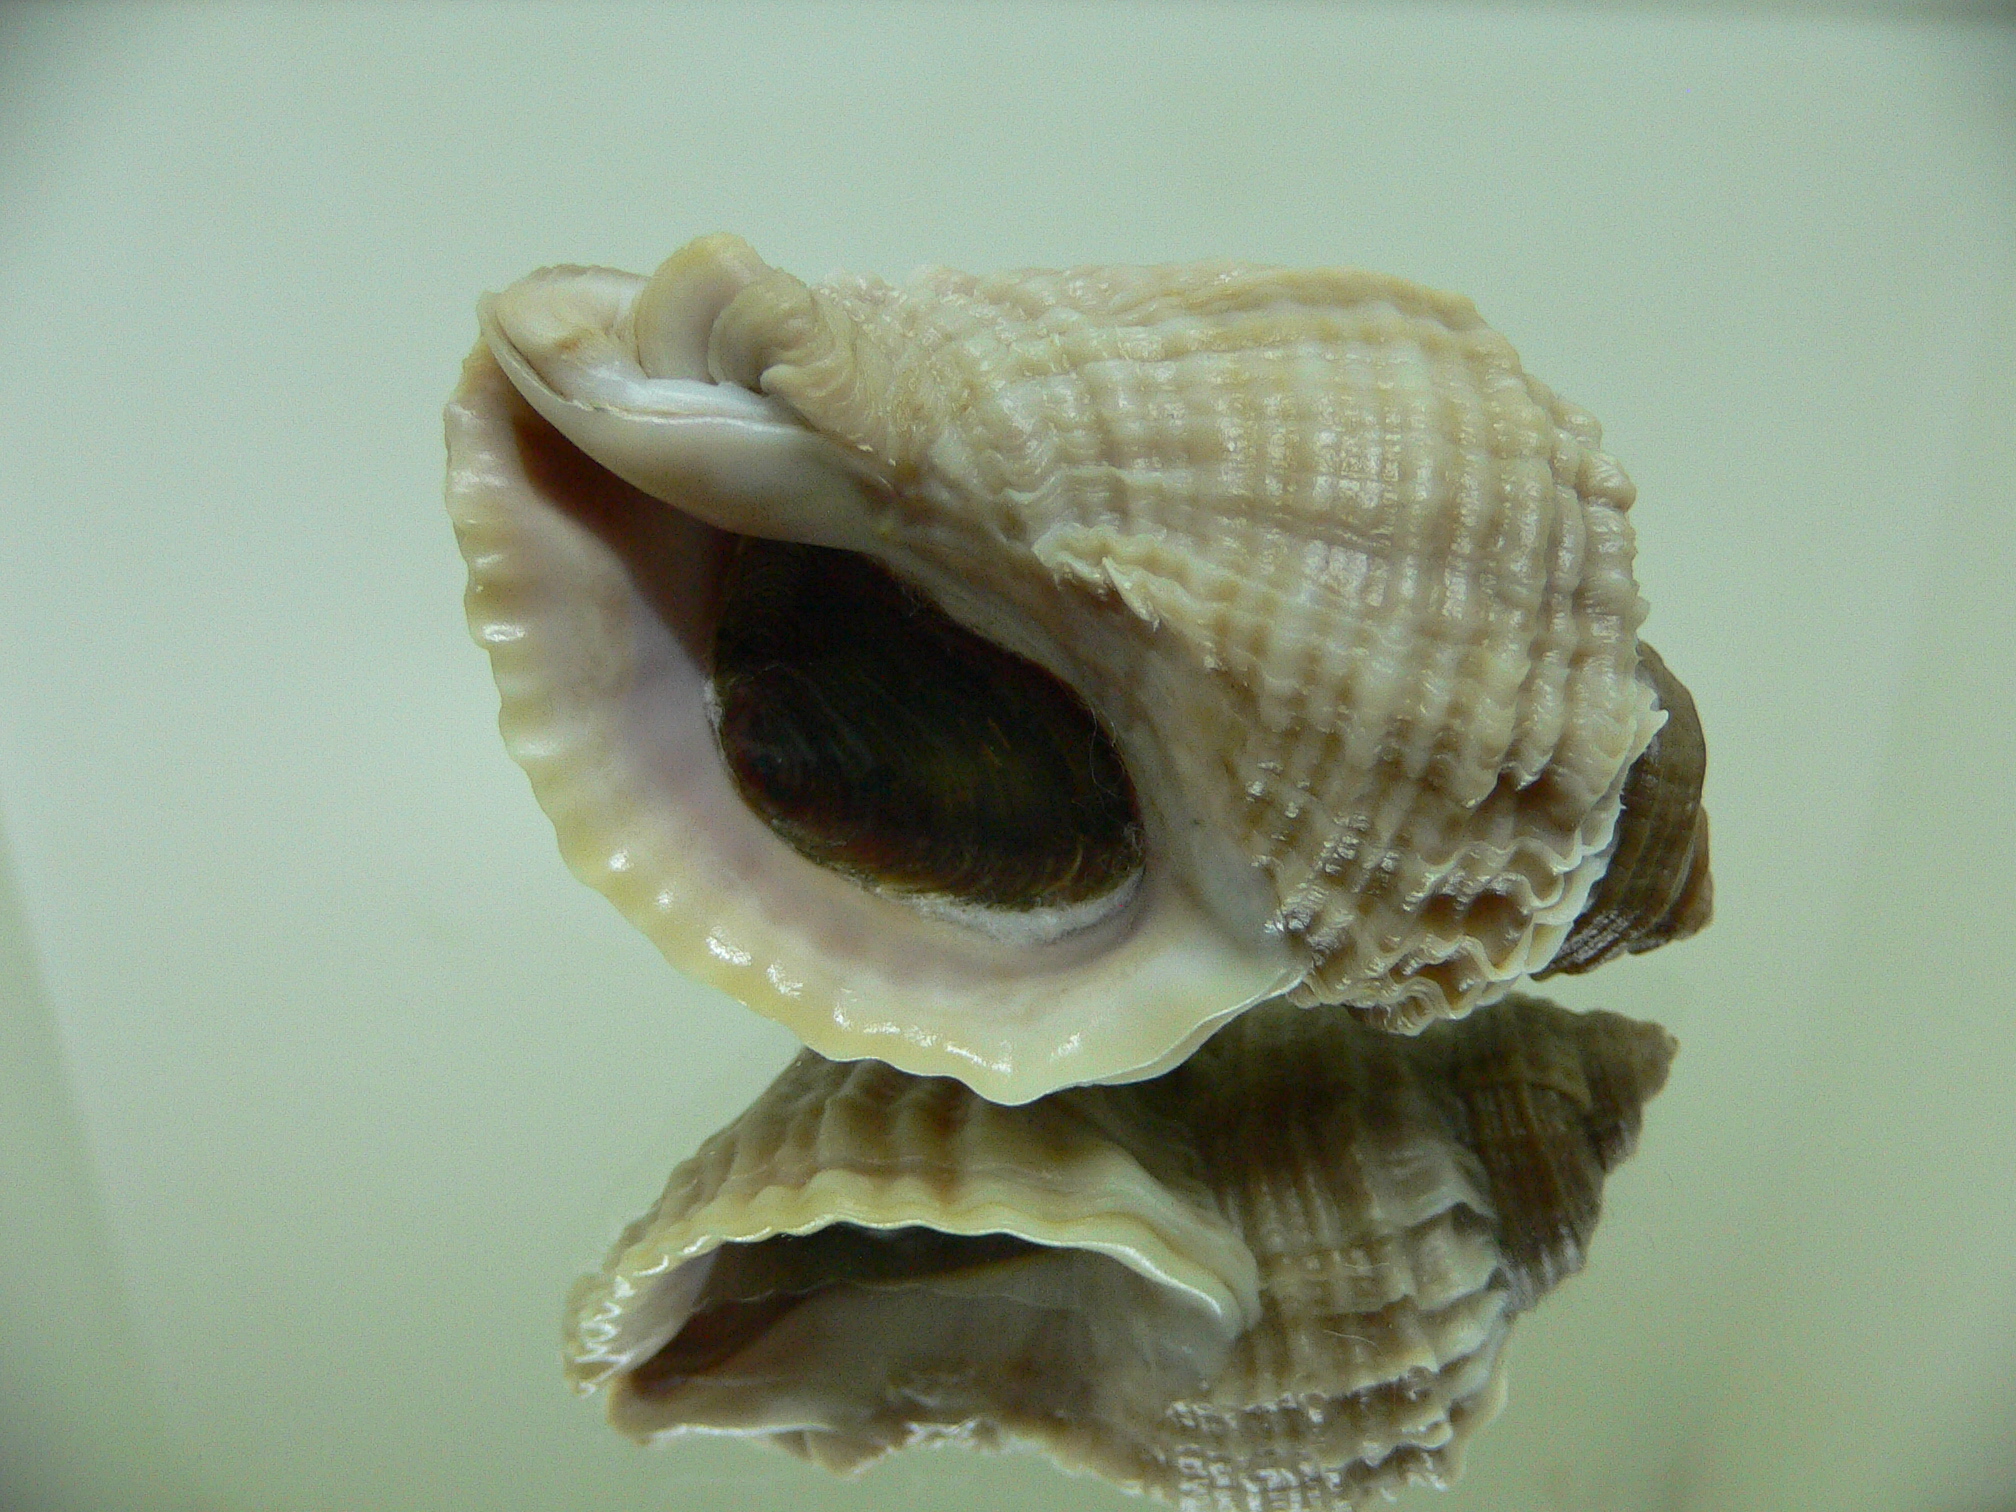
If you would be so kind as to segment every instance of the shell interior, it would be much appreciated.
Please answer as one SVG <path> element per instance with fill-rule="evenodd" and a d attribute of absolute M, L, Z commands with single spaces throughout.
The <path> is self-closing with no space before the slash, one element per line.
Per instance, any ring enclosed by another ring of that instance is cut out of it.
<path fill-rule="evenodd" d="M 466 603 L 472 634 L 493 661 L 506 748 L 526 771 L 576 876 L 604 893 L 682 970 L 794 1029 L 811 1046 L 839 1059 L 869 1055 L 962 1080 L 1000 1101 L 1025 1101 L 1064 1084 L 1147 1074 L 1182 1057 L 1225 1019 L 1297 978 L 1301 965 L 1290 943 L 1259 928 L 1234 939 L 1177 874 L 1147 865 L 1129 815 L 1138 787 L 1111 794 L 1096 720 L 1082 749 L 1035 748 L 1085 774 L 1071 783 L 1105 801 L 1087 837 L 1046 835 L 1033 864 L 984 855 L 966 878 L 1020 871 L 1049 881 L 1010 909 L 985 891 L 939 890 L 873 886 L 804 854 L 832 836 L 788 837 L 749 807 L 715 728 L 727 705 L 715 676 L 718 638 L 738 537 L 642 493 L 579 449 L 525 399 L 487 343 L 471 355 L 449 414 L 449 507 L 471 575 Z M 748 417 L 729 413 L 698 420 L 735 430 Z"/>
<path fill-rule="evenodd" d="M 812 861 L 954 916 L 997 915 L 979 926 L 1013 930 L 1016 915 L 1068 910 L 1079 929 L 1124 905 L 1142 870 L 1142 825 L 1125 765 L 1090 710 L 1062 683 L 1035 665 L 977 638 L 866 557 L 830 549 L 744 538 L 737 543 L 725 580 L 709 688 L 717 732 L 739 795 L 791 846 Z"/>

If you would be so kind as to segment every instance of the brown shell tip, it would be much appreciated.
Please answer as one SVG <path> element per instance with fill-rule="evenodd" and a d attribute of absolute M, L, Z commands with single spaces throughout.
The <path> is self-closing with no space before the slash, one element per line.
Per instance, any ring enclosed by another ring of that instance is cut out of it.
<path fill-rule="evenodd" d="M 1701 804 L 1706 762 L 1705 742 L 1693 698 L 1656 652 L 1641 641 L 1638 662 L 1668 720 L 1627 774 L 1610 862 L 1559 950 L 1536 979 L 1558 974 L 1580 974 L 1624 954 L 1639 954 L 1697 933 L 1711 921 L 1713 890 L 1710 872 L 1708 818 Z"/>

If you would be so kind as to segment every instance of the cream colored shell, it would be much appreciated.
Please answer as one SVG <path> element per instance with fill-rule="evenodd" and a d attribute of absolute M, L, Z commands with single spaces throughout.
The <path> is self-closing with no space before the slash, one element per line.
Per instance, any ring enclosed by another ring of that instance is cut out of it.
<path fill-rule="evenodd" d="M 483 345 L 450 407 L 450 503 L 471 567 L 470 624 L 496 660 L 507 732 L 580 875 L 612 896 L 676 963 L 789 1026 L 818 1051 L 958 1077 L 1000 1101 L 1167 1069 L 1226 1018 L 1268 995 L 1349 1004 L 1369 1021 L 1406 1030 L 1490 1000 L 1550 961 L 1605 867 L 1626 774 L 1663 719 L 1638 668 L 1629 481 L 1603 451 L 1595 422 L 1532 379 L 1466 301 L 1380 275 L 1220 264 L 972 275 L 930 270 L 899 286 L 846 276 L 809 288 L 719 236 L 684 249 L 649 280 L 602 269 L 549 268 L 485 304 Z M 798 540 L 870 554 L 985 637 L 1041 664 L 1075 688 L 1112 733 L 1141 801 L 1147 871 L 1122 910 L 1083 929 L 1012 920 L 972 928 L 819 871 L 738 810 L 704 726 L 709 597 L 724 532 Z"/>
<path fill-rule="evenodd" d="M 1193 1508 L 1312 1509 L 1350 1506 L 1372 1490 L 1454 1477 L 1466 1438 L 1500 1409 L 1502 1347 L 1512 1315 L 1580 1265 L 1599 1210 L 1603 1177 L 1633 1146 L 1643 1104 L 1662 1084 L 1674 1045 L 1657 1026 L 1515 998 L 1411 1040 L 1379 1034 L 1335 1011 L 1263 1006 L 1225 1030 L 1181 1069 L 1150 1083 L 1070 1090 L 1012 1109 L 986 1103 L 958 1083 L 804 1054 L 750 1109 L 675 1171 L 659 1204 L 624 1233 L 603 1271 L 578 1286 L 569 1311 L 568 1374 L 584 1390 L 607 1386 L 614 1425 L 642 1440 L 690 1429 L 752 1435 L 842 1471 L 914 1442 L 1035 1443 L 1064 1464 Z"/>

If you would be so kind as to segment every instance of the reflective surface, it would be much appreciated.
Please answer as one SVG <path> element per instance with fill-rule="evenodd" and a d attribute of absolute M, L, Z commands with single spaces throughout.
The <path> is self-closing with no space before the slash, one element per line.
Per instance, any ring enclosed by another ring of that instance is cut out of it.
<path fill-rule="evenodd" d="M 1345 1011 L 1265 1003 L 1232 1022 L 1174 1071 L 1148 1082 L 1069 1089 L 1013 1108 L 985 1102 L 961 1083 L 803 1052 L 753 1105 L 675 1169 L 654 1209 L 626 1228 L 600 1274 L 570 1296 L 569 1377 L 606 1388 L 611 1426 L 644 1442 L 693 1426 L 736 1431 L 839 1471 L 918 1444 L 1030 1445 L 1064 1466 L 1179 1506 L 1294 1512 L 1359 1505 L 1410 1485 L 1444 1485 L 1458 1476 L 1467 1443 L 1504 1405 L 1503 1345 L 1516 1317 L 1582 1266 L 1600 1214 L 1603 1181 L 1637 1144 L 1645 1104 L 1665 1081 L 1675 1044 L 1658 1026 L 1517 995 L 1408 1038 L 1361 1024 Z"/>
<path fill-rule="evenodd" d="M 559 1299 L 681 1156 L 757 1094 L 793 1052 L 781 1030 L 670 976 L 652 948 L 566 872 L 494 729 L 495 695 L 461 620 L 462 567 L 440 505 L 439 405 L 474 334 L 473 294 L 560 257 L 645 268 L 688 236 L 730 226 L 804 272 L 1228 256 L 1381 268 L 1470 295 L 1533 369 L 1593 412 L 1635 483 L 1648 637 L 1685 673 L 1709 737 L 1718 921 L 1699 939 L 1548 985 L 1550 995 L 1665 1023 L 1684 1046 L 1636 1160 L 1613 1177 L 1588 1267 L 1519 1328 L 1506 1413 L 1475 1442 L 1463 1485 L 1419 1508 L 2002 1510 L 2016 1486 L 2016 1029 L 2002 956 L 2016 929 L 2011 803 L 2016 337 L 2016 53 L 2009 31 L 1763 14 L 916 6 L 611 10 L 0 11 L 0 510 L 0 789 L 13 881 L 0 906 L 6 1063 L 1 1224 L 0 1435 L 0 1501 L 32 1507 L 351 1508 L 1121 1508 L 1130 1502 L 1026 1456 L 911 1455 L 849 1484 L 734 1442 L 634 1451 L 559 1384 Z"/>

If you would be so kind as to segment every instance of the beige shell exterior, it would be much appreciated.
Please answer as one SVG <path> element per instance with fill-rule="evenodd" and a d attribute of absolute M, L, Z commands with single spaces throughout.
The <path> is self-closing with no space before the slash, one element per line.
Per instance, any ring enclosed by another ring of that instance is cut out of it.
<path fill-rule="evenodd" d="M 1674 1044 L 1658 1027 L 1517 997 L 1411 1040 L 1379 1034 L 1336 1012 L 1269 1005 L 1246 1015 L 1169 1076 L 1127 1086 L 1072 1089 L 1014 1109 L 988 1104 L 957 1083 L 804 1054 L 745 1114 L 676 1170 L 659 1204 L 624 1233 L 602 1272 L 577 1286 L 568 1326 L 567 1370 L 580 1389 L 608 1388 L 611 1421 L 640 1440 L 693 1429 L 754 1436 L 842 1471 L 914 1442 L 1035 1443 L 1063 1464 L 1190 1508 L 1348 1508 L 1373 1491 L 1454 1477 L 1467 1439 L 1503 1402 L 1502 1348 L 1512 1315 L 1580 1265 L 1598 1214 L 1603 1177 L 1633 1146 L 1643 1103 L 1662 1085 Z"/>
<path fill-rule="evenodd" d="M 1638 661 L 1630 482 L 1600 447 L 1596 422 L 1533 379 L 1467 301 L 1376 274 L 1218 264 L 975 275 L 929 270 L 900 285 L 841 276 L 809 289 L 728 236 L 689 246 L 648 281 L 600 269 L 546 269 L 486 305 L 484 341 L 450 410 L 450 501 L 471 565 L 471 624 L 497 660 L 507 723 L 578 872 L 610 893 L 672 958 L 839 1058 L 872 1054 L 919 1073 L 956 1075 L 1001 1101 L 1168 1069 L 1226 1018 L 1267 996 L 1349 1004 L 1370 1022 L 1401 1030 L 1469 1011 L 1549 963 L 1605 869 L 1626 774 L 1663 720 Z M 1081 693 L 1113 734 L 1142 801 L 1148 874 L 1123 916 L 1065 938 L 988 939 L 824 878 L 759 836 L 706 839 L 729 821 L 666 817 L 670 805 L 735 800 L 630 748 L 641 732 L 683 743 L 638 691 L 679 648 L 705 662 L 703 623 L 647 624 L 682 589 L 644 581 L 640 561 L 704 598 L 703 562 L 717 530 L 797 539 L 871 554 L 981 634 L 1050 668 Z M 548 462 L 559 443 L 528 423 L 527 404 L 593 462 L 677 510 L 683 523 L 652 519 L 623 482 Z"/>

